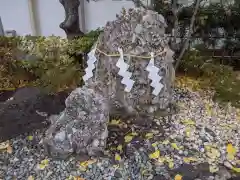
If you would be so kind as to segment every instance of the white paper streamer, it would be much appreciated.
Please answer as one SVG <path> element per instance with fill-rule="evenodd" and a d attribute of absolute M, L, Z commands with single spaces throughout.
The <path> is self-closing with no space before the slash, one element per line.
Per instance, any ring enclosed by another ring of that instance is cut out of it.
<path fill-rule="evenodd" d="M 119 54 L 120 52 L 120 57 L 117 63 L 116 62 L 116 66 L 120 69 L 118 73 L 118 75 L 122 76 L 123 78 L 121 82 L 121 83 L 125 85 L 125 87 L 124 91 L 129 92 L 130 92 L 133 86 L 134 82 L 134 81 L 130 79 L 132 75 L 133 74 L 129 72 L 126 70 L 130 67 L 129 66 L 128 64 L 124 62 L 123 51 L 121 48 L 118 48 Z"/>
<path fill-rule="evenodd" d="M 156 96 L 160 93 L 161 89 L 164 87 L 161 83 L 160 81 L 162 78 L 162 77 L 158 75 L 159 69 L 160 68 L 157 68 L 154 64 L 154 54 L 155 53 L 151 52 L 151 58 L 147 67 L 146 68 L 146 69 L 149 73 L 148 77 L 151 81 L 152 80 L 151 84 L 150 84 L 154 89 L 152 93 L 153 94 Z"/>
<path fill-rule="evenodd" d="M 85 75 L 83 77 L 84 82 L 86 83 L 86 81 L 93 77 L 93 71 L 95 68 L 95 63 L 97 60 L 95 56 L 95 54 L 96 48 L 95 48 L 88 53 L 87 68 L 85 68 Z"/>

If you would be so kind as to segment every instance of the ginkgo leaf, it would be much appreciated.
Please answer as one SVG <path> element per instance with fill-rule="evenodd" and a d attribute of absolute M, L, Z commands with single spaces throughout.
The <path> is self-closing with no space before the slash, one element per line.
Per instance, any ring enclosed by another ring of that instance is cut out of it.
<path fill-rule="evenodd" d="M 172 148 L 177 149 L 175 150 L 180 150 L 180 149 L 177 145 L 176 143 L 171 143 Z"/>
<path fill-rule="evenodd" d="M 118 145 L 117 148 L 117 150 L 122 151 L 123 148 L 122 145 Z"/>
<path fill-rule="evenodd" d="M 211 152 L 214 157 L 220 157 L 220 155 L 221 155 L 219 150 L 215 148 L 211 148 Z"/>
<path fill-rule="evenodd" d="M 183 160 L 185 163 L 196 162 L 197 160 L 197 158 L 191 157 L 184 157 Z"/>
<path fill-rule="evenodd" d="M 181 122 L 185 125 L 195 125 L 195 122 L 193 120 L 187 119 L 188 120 L 184 120 Z"/>
<path fill-rule="evenodd" d="M 34 140 L 33 139 L 33 136 L 29 136 L 26 138 L 30 141 Z"/>
<path fill-rule="evenodd" d="M 210 165 L 209 167 L 209 171 L 212 173 L 218 172 L 219 170 L 219 168 L 215 165 Z"/>
<path fill-rule="evenodd" d="M 169 163 L 168 161 L 168 166 L 170 169 L 174 168 L 174 162 L 170 161 Z"/>
<path fill-rule="evenodd" d="M 41 164 L 38 165 L 39 169 L 44 170 L 46 166 L 47 165 Z"/>
<path fill-rule="evenodd" d="M 75 177 L 71 175 L 65 180 L 74 180 Z"/>
<path fill-rule="evenodd" d="M 152 143 L 153 148 L 154 147 L 157 147 L 158 143 L 159 142 L 154 142 L 156 143 Z"/>
<path fill-rule="evenodd" d="M 205 107 L 207 111 L 207 113 L 210 117 L 211 116 L 213 112 L 212 111 L 212 107 L 208 104 L 206 104 Z"/>
<path fill-rule="evenodd" d="M 45 159 L 41 161 L 41 165 L 42 164 L 48 165 L 49 161 L 48 159 Z"/>
<path fill-rule="evenodd" d="M 48 166 L 49 162 L 49 160 L 48 159 L 44 159 L 44 161 L 43 159 L 39 165 L 38 164 L 39 169 L 43 170 L 44 169 Z"/>
<path fill-rule="evenodd" d="M 156 159 L 160 157 L 160 151 L 158 150 L 153 153 L 149 155 L 149 158 L 152 159 Z"/>
<path fill-rule="evenodd" d="M 86 167 L 80 166 L 79 165 L 79 170 L 82 171 L 86 171 L 88 169 Z"/>
<path fill-rule="evenodd" d="M 133 138 L 134 137 L 130 135 L 126 135 L 124 138 L 124 139 L 126 143 L 130 142 Z"/>
<path fill-rule="evenodd" d="M 117 161 L 121 161 L 121 156 L 119 154 L 115 154 L 115 160 Z"/>
<path fill-rule="evenodd" d="M 235 156 L 237 152 L 235 147 L 231 144 L 229 143 L 227 146 L 227 153 L 230 155 Z"/>
<path fill-rule="evenodd" d="M 80 166 L 84 167 L 88 167 L 87 166 L 92 164 L 96 162 L 98 160 L 94 159 L 91 159 L 80 163 Z"/>
<path fill-rule="evenodd" d="M 34 180 L 34 177 L 32 176 L 30 176 L 26 179 L 29 180 Z"/>
<path fill-rule="evenodd" d="M 162 164 L 165 162 L 165 158 L 163 157 L 159 157 L 158 160 L 159 163 Z"/>
<path fill-rule="evenodd" d="M 120 167 L 118 163 L 117 165 L 113 165 L 114 170 L 115 169 L 118 169 Z"/>
<path fill-rule="evenodd" d="M 174 180 L 182 180 L 182 176 L 179 174 L 177 174 L 174 178 Z"/>
<path fill-rule="evenodd" d="M 165 140 L 161 143 L 164 145 L 166 145 L 170 143 L 169 140 Z"/>
<path fill-rule="evenodd" d="M 116 120 L 115 119 L 111 120 L 109 124 L 112 125 L 119 125 L 120 124 L 120 120 Z"/>
<path fill-rule="evenodd" d="M 139 134 L 135 132 L 132 132 L 131 135 L 133 136 L 137 136 Z"/>
<path fill-rule="evenodd" d="M 189 137 L 190 137 L 191 133 L 191 129 L 189 128 L 188 127 L 185 131 L 186 136 Z"/>
<path fill-rule="evenodd" d="M 237 168 L 233 167 L 232 170 L 238 173 L 240 173 L 240 168 Z"/>
<path fill-rule="evenodd" d="M 148 133 L 144 136 L 149 139 L 153 137 L 154 134 L 152 133 Z"/>

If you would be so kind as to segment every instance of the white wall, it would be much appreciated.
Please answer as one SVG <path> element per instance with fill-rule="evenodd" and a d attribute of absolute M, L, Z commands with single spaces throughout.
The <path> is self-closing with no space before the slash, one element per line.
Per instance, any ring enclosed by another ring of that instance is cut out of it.
<path fill-rule="evenodd" d="M 85 2 L 84 8 L 85 14 L 85 29 L 88 31 L 97 29 L 98 27 L 102 27 L 106 25 L 107 21 L 111 21 L 116 19 L 116 14 L 119 14 L 122 8 L 123 7 L 127 9 L 132 8 L 134 7 L 134 3 L 132 1 L 128 0 L 99 0 L 95 2 L 95 1 L 90 0 L 88 4 L 88 2 Z"/>
<path fill-rule="evenodd" d="M 85 14 L 85 28 L 87 31 L 96 29 L 99 27 L 103 27 L 108 21 L 115 20 L 117 14 L 121 11 L 122 7 L 125 7 L 126 9 L 134 7 L 133 1 L 127 0 L 98 0 L 97 2 L 90 0 L 89 3 L 85 0 L 84 8 Z M 32 34 L 28 5 L 28 0 L 0 0 L 0 14 L 5 31 L 8 30 L 16 30 L 18 35 L 23 35 Z M 40 30 L 40 34 L 44 36 L 48 36 L 53 35 L 65 37 L 65 33 L 59 26 L 60 23 L 64 21 L 65 17 L 64 7 L 60 4 L 59 0 L 36 0 L 38 7 L 36 13 L 38 13 L 39 24 Z"/>
<path fill-rule="evenodd" d="M 46 36 L 50 36 L 54 34 L 55 35 L 64 37 L 66 36 L 64 30 L 63 30 L 59 27 L 60 23 L 64 21 L 65 17 L 65 12 L 63 7 L 59 1 L 60 0 L 38 0 L 38 9 L 40 25 L 40 29 L 41 35 Z M 14 0 L 17 1 L 19 0 Z"/>
<path fill-rule="evenodd" d="M 32 33 L 31 28 L 29 13 L 27 1 L 29 0 L 0 0 L 0 14 L 2 21 L 3 26 L 5 31 L 8 30 L 16 30 L 18 35 L 25 35 L 30 34 Z"/>
<path fill-rule="evenodd" d="M 0 14 L 2 21 L 3 26 L 5 31 L 8 30 L 16 30 L 17 34 L 19 35 L 23 35 L 32 34 L 31 23 L 29 13 L 28 4 L 28 0 L 0 0 Z M 60 23 L 64 21 L 65 17 L 65 13 L 63 7 L 58 0 L 37 0 L 38 8 L 37 10 L 39 18 L 40 28 L 40 34 L 44 36 L 49 36 L 53 34 L 59 36 L 65 37 L 65 33 L 59 26 Z"/>

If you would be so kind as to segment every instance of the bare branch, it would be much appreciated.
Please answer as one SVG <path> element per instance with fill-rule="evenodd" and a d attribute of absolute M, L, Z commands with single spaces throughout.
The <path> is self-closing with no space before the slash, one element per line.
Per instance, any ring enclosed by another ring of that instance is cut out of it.
<path fill-rule="evenodd" d="M 190 25 L 188 35 L 187 33 L 187 37 L 184 43 L 181 51 L 179 55 L 179 56 L 176 61 L 175 70 L 177 69 L 183 56 L 185 53 L 185 52 L 189 45 L 189 42 L 193 32 L 193 28 L 196 17 L 200 4 L 201 0 L 196 0 L 194 11 L 192 16 Z"/>

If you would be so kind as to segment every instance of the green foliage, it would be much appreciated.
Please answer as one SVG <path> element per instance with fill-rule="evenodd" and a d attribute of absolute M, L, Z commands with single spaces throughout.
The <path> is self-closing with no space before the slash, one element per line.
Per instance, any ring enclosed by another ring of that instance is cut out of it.
<path fill-rule="evenodd" d="M 63 38 L 52 36 L 47 38 L 45 37 L 34 37 L 30 36 L 13 38 L 3 37 L 0 41 L 0 77 L 1 89 L 6 89 L 17 88 L 23 86 L 37 86 L 48 92 L 54 92 L 63 90 L 68 88 L 72 89 L 82 84 L 83 65 L 79 63 L 84 61 L 77 56 L 78 52 L 87 53 L 97 39 L 101 31 L 97 30 L 91 32 L 83 37 L 69 41 L 69 40 Z M 31 55 L 35 59 L 19 59 L 19 53 L 24 55 L 25 57 Z"/>
<path fill-rule="evenodd" d="M 215 90 L 215 94 L 214 98 L 215 98 L 222 101 L 223 102 L 230 102 L 234 105 L 238 107 L 240 107 L 240 81 L 237 77 L 237 72 L 233 71 L 232 67 L 224 65 L 219 64 L 215 62 L 214 63 L 212 59 L 203 58 L 200 51 L 195 50 L 187 52 L 183 59 L 183 60 L 180 65 L 179 69 L 183 72 L 188 75 L 195 76 L 193 77 L 204 79 L 201 83 L 202 86 L 205 87 Z"/>
<path fill-rule="evenodd" d="M 18 87 L 22 84 L 30 77 L 26 70 L 20 66 L 20 65 L 16 60 L 16 56 L 18 53 L 17 48 L 20 38 L 14 38 L 8 37 L 10 38 L 5 37 L 1 36 L 3 37 L 0 37 L 0 86 L 1 90 L 2 88 L 6 89 Z"/>

